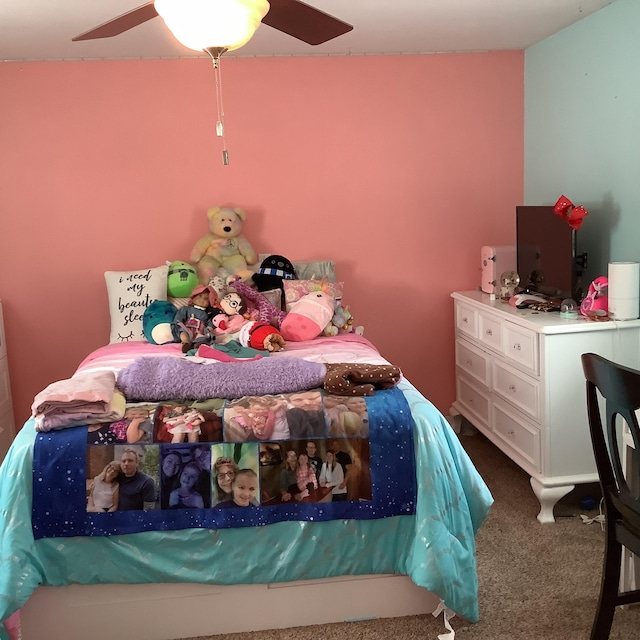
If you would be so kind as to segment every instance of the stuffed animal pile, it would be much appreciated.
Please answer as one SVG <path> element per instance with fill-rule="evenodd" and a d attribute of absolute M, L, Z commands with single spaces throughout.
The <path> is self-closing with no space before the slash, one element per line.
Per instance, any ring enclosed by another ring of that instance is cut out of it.
<path fill-rule="evenodd" d="M 246 215 L 243 209 L 213 206 L 208 210 L 209 232 L 196 243 L 190 255 L 190 262 L 176 261 L 169 263 L 169 274 L 167 286 L 168 302 L 152 303 L 143 317 L 143 331 L 148 341 L 155 344 L 181 341 L 185 351 L 198 344 L 221 343 L 233 339 L 253 348 L 270 351 L 283 349 L 286 341 L 306 341 L 321 335 L 330 336 L 353 331 L 353 319 L 348 307 L 343 307 L 341 301 L 326 285 L 326 278 L 312 291 L 298 300 L 285 312 L 284 280 L 297 280 L 296 270 L 290 260 L 280 255 L 270 255 L 256 269 L 257 255 L 251 244 L 242 233 Z M 276 293 L 278 289 L 282 294 L 279 307 L 265 293 Z M 238 312 L 234 314 L 226 303 L 232 298 L 237 299 Z M 210 303 L 195 302 L 196 296 L 206 291 Z"/>

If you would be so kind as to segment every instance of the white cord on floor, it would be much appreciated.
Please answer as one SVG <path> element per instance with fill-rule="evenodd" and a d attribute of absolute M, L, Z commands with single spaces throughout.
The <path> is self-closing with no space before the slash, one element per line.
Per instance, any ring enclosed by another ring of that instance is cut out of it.
<path fill-rule="evenodd" d="M 582 514 L 580 516 L 582 520 L 583 524 L 592 524 L 593 522 L 597 522 L 600 524 L 601 530 L 604 530 L 605 516 L 602 511 L 603 501 L 603 497 L 599 504 L 599 514 L 592 518 L 586 515 Z"/>
<path fill-rule="evenodd" d="M 443 612 L 444 625 L 448 633 L 438 634 L 438 640 L 455 640 L 455 633 L 449 622 L 456 615 L 453 611 L 449 609 L 445 606 L 443 601 L 440 602 L 432 614 L 436 619 Z"/>

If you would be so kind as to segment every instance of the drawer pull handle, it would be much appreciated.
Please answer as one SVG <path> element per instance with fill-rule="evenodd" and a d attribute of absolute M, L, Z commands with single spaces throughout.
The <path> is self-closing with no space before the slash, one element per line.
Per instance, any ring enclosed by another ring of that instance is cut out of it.
<path fill-rule="evenodd" d="M 491 329 L 487 329 L 485 332 L 486 335 L 488 336 L 492 336 L 493 334 L 493 333 Z"/>
<path fill-rule="evenodd" d="M 517 351 L 521 351 L 521 347 L 520 343 L 515 343 L 514 342 L 513 349 Z"/>
<path fill-rule="evenodd" d="M 467 317 L 463 317 L 462 320 L 463 323 L 466 324 L 468 323 L 468 319 Z"/>
<path fill-rule="evenodd" d="M 512 384 L 508 386 L 509 391 L 514 392 L 516 392 L 516 386 Z"/>
<path fill-rule="evenodd" d="M 466 365 L 470 367 L 472 366 L 473 362 L 471 359 L 469 359 L 466 361 Z"/>
<path fill-rule="evenodd" d="M 516 433 L 512 430 L 507 432 L 509 436 L 513 437 L 515 434 Z"/>

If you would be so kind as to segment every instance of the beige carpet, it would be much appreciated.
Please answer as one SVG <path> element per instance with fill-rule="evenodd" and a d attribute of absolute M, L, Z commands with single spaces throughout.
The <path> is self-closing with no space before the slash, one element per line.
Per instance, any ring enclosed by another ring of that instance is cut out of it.
<path fill-rule="evenodd" d="M 462 443 L 496 499 L 489 516 L 477 535 L 477 553 L 480 588 L 480 621 L 473 625 L 457 617 L 451 621 L 458 640 L 588 640 L 599 591 L 604 535 L 598 523 L 584 525 L 579 516 L 582 512 L 592 516 L 598 512 L 586 512 L 580 508 L 580 498 L 587 494 L 596 495 L 597 486 L 579 487 L 556 506 L 556 524 L 541 525 L 535 518 L 539 505 L 530 487 L 528 476 L 481 435 L 461 435 Z M 438 634 L 446 632 L 441 617 L 437 620 L 429 615 L 311 626 L 292 629 L 208 636 L 198 640 L 339 640 L 436 639 Z M 617 609 L 610 640 L 629 640 L 640 638 L 640 608 Z"/>

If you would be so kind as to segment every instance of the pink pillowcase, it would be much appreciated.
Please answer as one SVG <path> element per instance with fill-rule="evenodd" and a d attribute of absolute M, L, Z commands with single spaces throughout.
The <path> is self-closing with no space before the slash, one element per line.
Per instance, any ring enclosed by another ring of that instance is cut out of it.
<path fill-rule="evenodd" d="M 314 291 L 322 290 L 336 300 L 341 300 L 343 292 L 343 282 L 330 282 L 324 280 L 283 280 L 283 284 L 285 296 L 286 308 L 287 312 L 291 311 L 291 307 L 301 298 L 305 295 Z"/>

